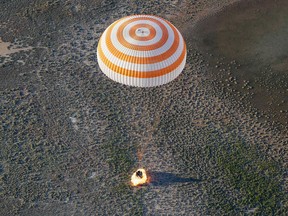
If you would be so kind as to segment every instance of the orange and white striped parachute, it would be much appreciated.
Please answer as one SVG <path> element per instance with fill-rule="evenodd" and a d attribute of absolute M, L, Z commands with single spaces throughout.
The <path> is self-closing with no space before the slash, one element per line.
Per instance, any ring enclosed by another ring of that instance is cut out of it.
<path fill-rule="evenodd" d="M 186 45 L 182 36 L 174 25 L 160 17 L 149 15 L 132 15 L 116 21 L 107 28 L 102 35 L 98 44 L 97 51 L 98 64 L 103 73 L 113 80 L 120 83 L 133 86 L 144 87 L 151 87 L 161 85 L 169 82 L 176 78 L 183 70 L 186 62 Z"/>

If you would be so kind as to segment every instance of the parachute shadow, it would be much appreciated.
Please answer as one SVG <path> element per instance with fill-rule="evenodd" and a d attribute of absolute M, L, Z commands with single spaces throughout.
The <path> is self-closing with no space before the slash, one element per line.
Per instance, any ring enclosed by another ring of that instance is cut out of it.
<path fill-rule="evenodd" d="M 190 178 L 185 178 L 179 177 L 174 174 L 165 172 L 149 172 L 150 179 L 150 183 L 156 186 L 167 186 L 172 184 L 181 183 L 194 183 L 201 182 L 201 180 L 200 179 Z"/>

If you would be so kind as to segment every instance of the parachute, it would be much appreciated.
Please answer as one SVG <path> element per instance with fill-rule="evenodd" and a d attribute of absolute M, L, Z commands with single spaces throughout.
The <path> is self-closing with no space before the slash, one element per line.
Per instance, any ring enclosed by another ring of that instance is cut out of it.
<path fill-rule="evenodd" d="M 187 53 L 185 42 L 181 34 L 174 25 L 162 18 L 150 15 L 132 15 L 118 20 L 113 23 L 105 30 L 100 39 L 97 48 L 97 58 L 99 66 L 102 72 L 111 79 L 117 82 L 131 86 L 144 87 L 152 87 L 168 83 L 173 80 L 181 73 L 185 66 Z"/>

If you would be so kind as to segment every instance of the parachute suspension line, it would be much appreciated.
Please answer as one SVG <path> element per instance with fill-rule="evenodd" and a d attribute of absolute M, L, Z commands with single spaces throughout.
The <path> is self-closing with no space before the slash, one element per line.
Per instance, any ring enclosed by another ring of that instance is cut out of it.
<path fill-rule="evenodd" d="M 154 115 L 153 122 L 151 122 L 151 130 L 149 130 L 147 136 L 145 136 L 142 140 L 144 141 L 140 143 L 140 148 L 137 153 L 137 157 L 139 162 L 139 165 L 142 166 L 142 159 L 144 154 L 148 148 L 148 145 L 151 144 L 152 139 L 153 141 L 153 136 L 154 132 L 158 129 L 158 125 L 160 124 L 161 118 L 165 112 L 167 110 L 163 108 L 168 105 L 167 104 L 167 103 L 173 91 L 172 89 L 168 89 L 171 90 L 166 94 L 164 94 L 162 102 L 161 102 L 159 107 L 155 110 L 157 110 Z"/>

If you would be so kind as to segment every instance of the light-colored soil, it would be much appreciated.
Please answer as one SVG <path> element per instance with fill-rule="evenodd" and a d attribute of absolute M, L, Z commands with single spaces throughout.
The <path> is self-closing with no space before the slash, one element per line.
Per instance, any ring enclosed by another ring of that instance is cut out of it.
<path fill-rule="evenodd" d="M 18 48 L 10 48 L 11 44 L 10 42 L 3 42 L 0 37 L 0 56 L 4 57 L 12 54 L 15 53 L 22 51 L 27 51 L 31 49 L 32 49 L 32 47 Z"/>

